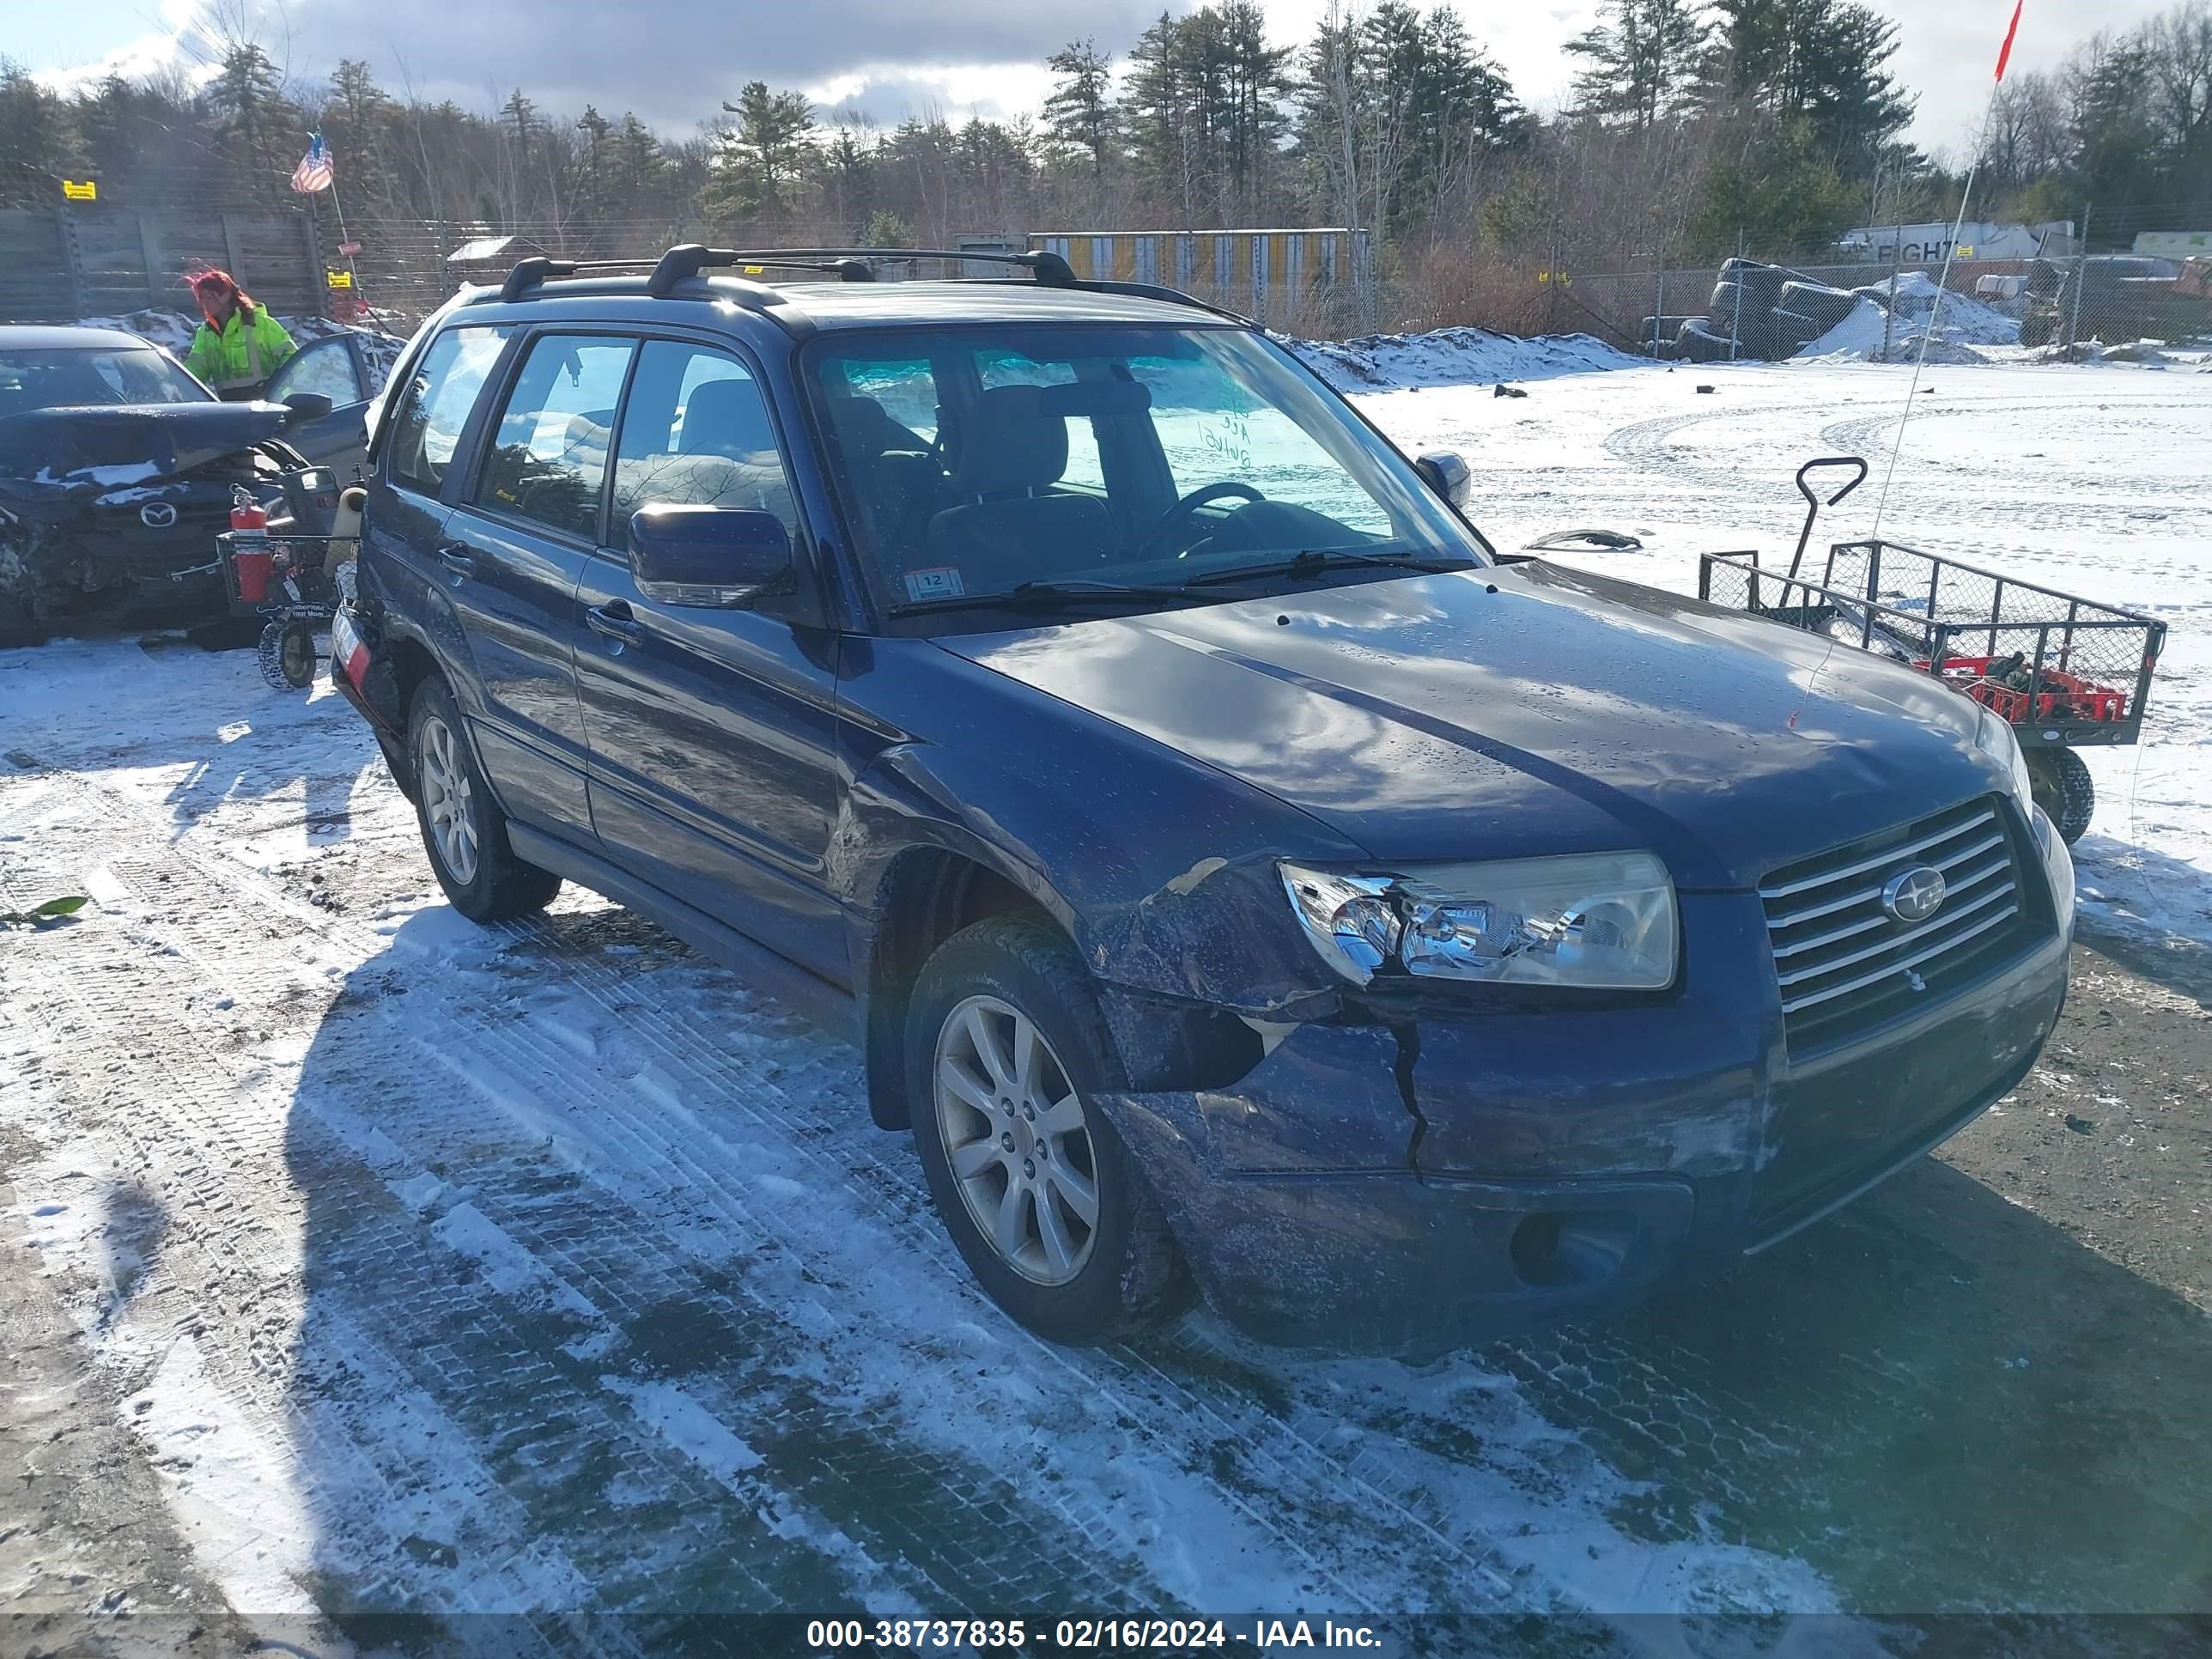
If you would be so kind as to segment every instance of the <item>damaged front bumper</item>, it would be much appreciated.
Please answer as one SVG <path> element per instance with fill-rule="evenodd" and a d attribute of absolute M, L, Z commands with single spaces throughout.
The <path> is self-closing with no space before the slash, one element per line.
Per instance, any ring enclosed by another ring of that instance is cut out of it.
<path fill-rule="evenodd" d="M 2052 1028 L 2065 993 L 2073 881 L 2056 836 L 2045 854 L 2061 926 L 2023 957 L 1930 1010 L 1793 1066 L 1786 1052 L 1762 914 L 1753 895 L 1683 895 L 1684 927 L 1698 953 L 1683 992 L 1662 1004 L 1519 1012 L 1424 1012 L 1411 1025 L 1316 1021 L 1296 1024 L 1231 1087 L 1110 1094 L 1101 1102 L 1153 1184 L 1208 1301 L 1232 1322 L 1269 1341 L 1424 1356 L 1529 1327 L 1604 1313 L 1664 1285 L 1711 1275 L 1833 1209 L 1923 1154 L 2018 1084 Z"/>

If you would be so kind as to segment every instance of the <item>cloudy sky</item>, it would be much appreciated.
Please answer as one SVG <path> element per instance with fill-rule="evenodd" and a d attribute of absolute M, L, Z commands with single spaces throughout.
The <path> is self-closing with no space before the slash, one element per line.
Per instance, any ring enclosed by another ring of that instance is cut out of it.
<path fill-rule="evenodd" d="M 1088 34 L 1117 54 L 1130 46 L 1164 0 L 668 0 L 621 8 L 597 0 L 66 0 L 43 5 L 16 4 L 0 52 L 56 82 L 114 65 L 127 71 L 204 60 L 207 15 L 248 11 L 270 54 L 295 77 L 320 78 L 340 56 L 368 58 L 387 85 L 487 109 L 518 84 L 550 110 L 633 108 L 665 134 L 682 135 L 750 79 L 805 88 L 824 106 L 854 103 L 885 123 L 933 107 L 953 117 L 1034 110 L 1047 84 L 1040 60 L 1070 39 Z M 1929 149 L 1961 149 L 1981 111 L 2011 0 L 1872 0 L 1902 25 L 1897 71 L 1921 96 L 1913 140 Z M 1561 45 L 1592 21 L 1595 4 L 1460 3 L 1461 13 L 1526 100 L 1540 106 L 1559 101 L 1572 72 Z M 2054 65 L 2078 39 L 2099 28 L 2125 28 L 2165 9 L 2171 0 L 2028 0 L 2014 64 L 2028 68 Z M 1284 43 L 1304 39 L 1328 0 L 1265 0 L 1273 34 Z"/>

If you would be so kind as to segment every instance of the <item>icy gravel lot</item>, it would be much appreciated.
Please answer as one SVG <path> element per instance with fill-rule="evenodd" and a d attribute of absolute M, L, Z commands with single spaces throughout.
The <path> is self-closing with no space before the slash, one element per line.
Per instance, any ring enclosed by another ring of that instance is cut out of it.
<path fill-rule="evenodd" d="M 230 1617 L 315 1653 L 769 1651 L 767 1634 L 684 1624 L 696 1612 L 1214 1610 L 1571 1615 L 1431 1636 L 1436 1650 L 1835 1653 L 1987 1651 L 1991 1628 L 1936 1616 L 1975 1612 L 2212 1613 L 2212 1264 L 2206 937 L 2212 934 L 2206 629 L 2212 622 L 2212 376 L 2010 368 L 1934 373 L 1884 529 L 2165 614 L 2175 627 L 2150 746 L 2096 757 L 2106 803 L 2082 860 L 2100 937 L 2142 973 L 2085 949 L 2059 1037 L 2023 1088 L 1929 1162 L 1729 1280 L 1607 1328 L 1506 1343 L 1423 1368 L 1255 1350 L 1203 1313 L 1137 1347 L 1073 1354 L 1029 1340 L 970 1290 L 933 1218 L 908 1143 L 869 1127 L 854 1057 L 619 909 L 572 892 L 540 921 L 482 933 L 437 900 L 407 808 L 343 703 L 270 692 L 246 654 L 112 640 L 0 654 L 0 909 L 71 890 L 94 901 L 71 925 L 0 937 L 0 1260 L 27 1266 L 1 1285 L 0 1650 L 235 1651 Z M 1501 546 L 1593 524 L 1639 533 L 1650 550 L 1590 562 L 1667 586 L 1693 585 L 1695 550 L 1794 537 L 1790 471 L 1805 453 L 1882 443 L 1904 390 L 1898 370 L 1804 368 L 1567 374 L 1497 399 L 1486 385 L 1375 393 L 1368 410 L 1408 447 L 1460 447 L 1476 463 L 1480 516 Z M 2006 1627 L 2036 1652 L 2098 1639 L 2169 1651 L 2191 1632 L 2151 1624 Z"/>

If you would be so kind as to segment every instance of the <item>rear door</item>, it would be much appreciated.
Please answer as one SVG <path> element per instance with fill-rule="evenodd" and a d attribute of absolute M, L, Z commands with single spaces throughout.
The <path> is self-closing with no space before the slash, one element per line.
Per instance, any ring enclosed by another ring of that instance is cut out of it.
<path fill-rule="evenodd" d="M 411 364 L 404 384 L 395 384 L 363 525 L 362 565 L 385 589 L 394 612 L 422 629 L 422 640 L 441 665 L 464 712 L 473 716 L 483 704 L 457 595 L 455 576 L 436 557 L 452 509 L 447 496 L 459 488 L 459 465 L 477 417 L 476 411 L 515 333 L 509 325 L 448 326 L 432 339 Z"/>
<path fill-rule="evenodd" d="M 586 564 L 578 595 L 577 678 L 589 737 L 592 820 L 609 854 L 642 878 L 836 981 L 845 982 L 848 965 L 841 912 L 826 892 L 825 858 L 836 808 L 835 634 L 818 623 L 805 580 L 800 595 L 744 611 L 677 606 L 646 599 L 633 580 L 628 559 L 629 516 L 647 504 L 716 504 L 769 511 L 783 520 L 803 570 L 809 550 L 770 411 L 752 365 L 720 345 L 657 338 L 641 346 L 616 448 L 606 546 Z"/>
<path fill-rule="evenodd" d="M 502 393 L 491 410 L 470 482 L 436 542 L 435 556 L 468 641 L 481 701 L 471 714 L 480 758 L 507 812 L 573 839 L 588 839 L 589 808 L 585 786 L 586 738 L 574 677 L 574 594 L 598 540 L 614 418 L 636 342 L 624 336 L 548 331 L 527 336 L 509 356 Z"/>

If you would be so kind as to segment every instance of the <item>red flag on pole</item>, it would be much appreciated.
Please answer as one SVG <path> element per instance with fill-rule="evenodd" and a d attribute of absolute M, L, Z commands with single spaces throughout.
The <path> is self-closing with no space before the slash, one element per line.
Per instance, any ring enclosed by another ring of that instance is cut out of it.
<path fill-rule="evenodd" d="M 2025 0 L 2017 0 L 1996 64 L 1995 80 L 2001 83 L 2004 76 L 2019 26 Z"/>

